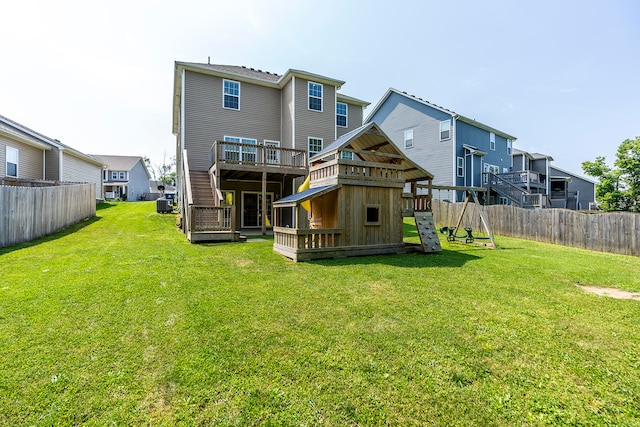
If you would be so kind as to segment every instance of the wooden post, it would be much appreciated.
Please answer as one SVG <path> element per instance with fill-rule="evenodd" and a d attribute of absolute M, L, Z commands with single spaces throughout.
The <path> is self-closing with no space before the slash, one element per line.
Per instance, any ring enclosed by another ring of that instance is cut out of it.
<path fill-rule="evenodd" d="M 262 177 L 262 208 L 261 206 L 262 212 L 262 235 L 266 235 L 266 229 L 267 207 L 267 201 L 266 197 L 267 183 L 267 172 L 263 170 Z"/>

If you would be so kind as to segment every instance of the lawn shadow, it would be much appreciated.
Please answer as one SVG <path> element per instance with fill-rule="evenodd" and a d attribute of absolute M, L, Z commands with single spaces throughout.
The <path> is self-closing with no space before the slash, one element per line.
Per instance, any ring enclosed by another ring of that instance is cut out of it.
<path fill-rule="evenodd" d="M 100 220 L 100 216 L 94 216 L 69 226 L 51 234 L 33 240 L 29 242 L 20 243 L 2 248 L 0 248 L 0 255 L 34 246 L 47 242 L 53 241 L 74 233 Z"/>
<path fill-rule="evenodd" d="M 401 254 L 363 256 L 340 258 L 326 260 L 308 261 L 311 263 L 328 266 L 363 265 L 384 265 L 407 268 L 423 268 L 427 267 L 440 268 L 461 267 L 467 262 L 481 259 L 481 257 L 464 252 L 444 249 L 439 253 L 434 253 L 426 254 L 420 252 Z"/>
<path fill-rule="evenodd" d="M 104 202 L 96 205 L 96 211 L 104 210 L 107 209 L 111 208 L 115 206 L 115 204 L 106 202 Z"/>

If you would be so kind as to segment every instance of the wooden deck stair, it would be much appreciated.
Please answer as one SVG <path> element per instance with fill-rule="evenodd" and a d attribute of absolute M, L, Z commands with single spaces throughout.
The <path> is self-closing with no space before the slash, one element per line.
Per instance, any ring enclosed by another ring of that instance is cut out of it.
<path fill-rule="evenodd" d="M 432 212 L 416 212 L 414 213 L 416 225 L 421 242 L 424 253 L 437 253 L 442 251 L 439 239 L 435 225 Z"/>
<path fill-rule="evenodd" d="M 215 203 L 208 173 L 207 171 L 191 170 L 189 171 L 191 182 L 191 187 L 193 199 L 193 204 L 201 206 L 215 206 Z"/>

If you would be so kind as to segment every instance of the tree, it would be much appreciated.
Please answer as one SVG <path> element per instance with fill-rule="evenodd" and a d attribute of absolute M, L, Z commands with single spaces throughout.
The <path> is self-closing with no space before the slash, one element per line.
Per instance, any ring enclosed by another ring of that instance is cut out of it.
<path fill-rule="evenodd" d="M 599 155 L 595 161 L 586 161 L 581 164 L 585 174 L 598 178 L 599 182 L 596 187 L 596 199 L 602 209 L 609 211 L 623 210 L 628 211 L 640 211 L 640 137 L 636 137 L 635 140 L 628 139 L 622 142 L 618 148 L 613 169 L 607 165 L 605 157 Z"/>
<path fill-rule="evenodd" d="M 161 164 L 157 164 L 153 166 L 149 158 L 144 155 L 143 160 L 147 168 L 152 175 L 153 179 L 170 185 L 175 185 L 176 176 L 175 167 L 176 161 L 175 156 L 172 156 L 167 164 L 166 157 L 166 151 L 163 155 L 163 160 Z"/>

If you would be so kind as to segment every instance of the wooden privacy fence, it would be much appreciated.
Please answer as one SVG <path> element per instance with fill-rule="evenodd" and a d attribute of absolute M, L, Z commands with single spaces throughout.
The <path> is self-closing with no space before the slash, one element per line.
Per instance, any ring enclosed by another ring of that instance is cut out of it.
<path fill-rule="evenodd" d="M 524 209 L 512 206 L 498 205 L 491 205 L 483 207 L 494 234 L 611 253 L 640 256 L 640 215 L 628 212 L 586 213 L 564 209 Z M 436 226 L 455 226 L 463 203 L 450 203 L 434 200 L 432 206 Z M 460 227 L 471 227 L 475 230 L 482 231 L 481 221 L 477 211 L 478 207 L 470 203 Z"/>
<path fill-rule="evenodd" d="M 95 184 L 71 184 L 67 185 L 40 187 L 0 186 L 0 247 L 26 242 L 53 233 L 73 224 L 96 215 L 96 189 Z"/>

